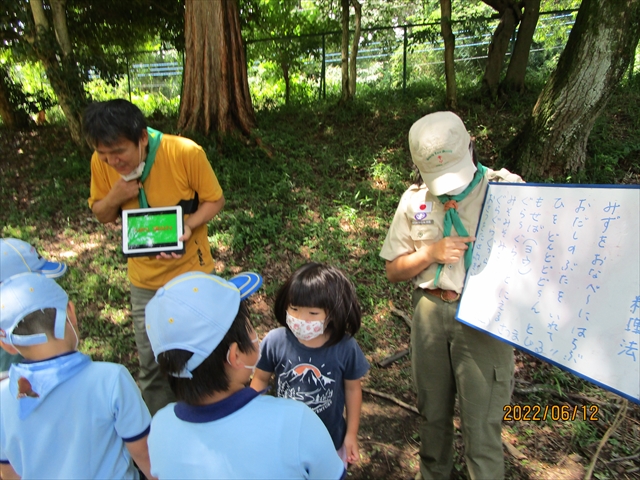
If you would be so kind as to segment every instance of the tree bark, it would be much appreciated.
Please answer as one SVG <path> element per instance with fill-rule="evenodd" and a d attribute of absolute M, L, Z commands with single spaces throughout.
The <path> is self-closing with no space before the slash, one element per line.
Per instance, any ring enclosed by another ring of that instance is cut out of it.
<path fill-rule="evenodd" d="M 87 103 L 81 76 L 72 53 L 59 55 L 55 44 L 64 50 L 62 46 L 54 40 L 43 6 L 42 0 L 30 0 L 30 5 L 36 28 L 36 35 L 31 40 L 35 53 L 43 65 L 50 83 L 56 95 L 67 121 L 72 139 L 79 147 L 84 145 L 82 134 L 82 113 Z M 59 4 L 56 8 L 63 8 L 56 13 L 55 25 L 65 32 L 67 31 L 64 5 Z"/>
<path fill-rule="evenodd" d="M 451 4 L 451 0 L 440 0 L 441 12 L 441 30 L 444 41 L 444 55 L 445 67 L 446 89 L 446 107 L 451 110 L 457 108 L 457 98 L 455 72 L 454 56 L 455 46 L 455 38 L 451 26 L 452 11 Z"/>
<path fill-rule="evenodd" d="M 51 7 L 53 18 L 53 25 L 57 40 L 65 57 L 72 55 L 72 47 L 67 27 L 65 5 L 65 0 L 50 0 Z"/>
<path fill-rule="evenodd" d="M 527 179 L 555 178 L 584 169 L 587 140 L 596 119 L 603 109 L 625 72 L 640 36 L 640 0 L 622 0 L 614 2 L 603 2 L 596 0 L 583 0 L 566 46 L 559 60 L 558 66 L 547 82 L 524 128 L 505 151 L 512 156 L 508 166 L 514 165 Z"/>
<path fill-rule="evenodd" d="M 237 0 L 225 0 L 209 1 L 187 0 L 185 4 L 185 48 L 184 89 L 181 101 L 178 128 L 208 134 L 212 131 L 222 134 L 238 131 L 248 136 L 255 125 L 255 116 L 249 91 L 245 55 L 240 28 L 239 10 Z"/>
<path fill-rule="evenodd" d="M 12 103 L 10 90 L 12 82 L 7 73 L 6 69 L 2 66 L 0 66 L 0 116 L 6 128 L 11 129 L 17 129 L 26 128 L 30 126 L 32 122 L 28 114 L 18 108 Z"/>
<path fill-rule="evenodd" d="M 500 22 L 494 33 L 491 43 L 488 50 L 488 56 L 484 76 L 482 82 L 482 89 L 493 97 L 497 95 L 504 59 L 506 53 L 508 49 L 510 40 L 519 21 L 519 12 L 518 7 L 510 0 L 506 2 L 499 2 L 499 12 L 501 16 Z"/>
<path fill-rule="evenodd" d="M 510 60 L 505 79 L 503 83 L 503 90 L 510 91 L 520 92 L 524 91 L 524 83 L 530 50 L 539 16 L 540 4 L 540 0 L 524 0 L 524 13 L 518 31 L 513 53 Z"/>
<path fill-rule="evenodd" d="M 351 98 L 354 98 L 356 93 L 357 69 L 357 57 L 361 32 L 361 23 L 362 7 L 358 0 L 350 0 L 355 10 L 355 26 L 351 52 L 350 53 L 349 76 L 349 94 Z"/>
<path fill-rule="evenodd" d="M 343 103 L 351 99 L 349 87 L 349 67 L 348 63 L 349 35 L 349 0 L 341 0 L 341 21 L 342 29 L 341 52 L 341 71 L 342 79 L 341 102 Z"/>

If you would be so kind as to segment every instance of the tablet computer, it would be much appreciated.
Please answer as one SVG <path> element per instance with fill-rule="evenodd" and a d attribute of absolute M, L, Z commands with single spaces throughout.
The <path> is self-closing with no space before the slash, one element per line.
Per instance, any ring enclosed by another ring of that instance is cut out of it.
<path fill-rule="evenodd" d="M 122 217 L 123 224 L 122 231 L 123 251 L 126 256 L 153 256 L 163 252 L 181 254 L 185 251 L 183 242 L 178 240 L 183 234 L 183 217 L 181 205 L 171 207 L 148 208 L 124 210 Z"/>

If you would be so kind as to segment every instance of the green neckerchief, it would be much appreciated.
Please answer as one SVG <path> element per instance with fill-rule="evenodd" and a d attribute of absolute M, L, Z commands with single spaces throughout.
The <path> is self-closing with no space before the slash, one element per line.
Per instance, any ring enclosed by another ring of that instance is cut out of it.
<path fill-rule="evenodd" d="M 453 226 L 460 237 L 465 237 L 470 236 L 465 228 L 457 212 L 457 206 L 445 206 L 445 211 L 443 231 L 443 237 L 449 237 Z M 450 201 L 459 202 L 465 199 L 470 192 L 474 189 L 484 176 L 487 170 L 482 164 L 477 163 L 477 170 L 471 182 L 463 192 L 452 196 L 444 194 L 437 197 L 443 205 Z M 472 252 L 473 242 L 467 242 L 468 248 L 465 253 L 464 257 L 465 271 L 471 266 L 472 258 Z M 434 283 L 434 287 L 438 287 L 439 279 L 443 268 L 443 264 L 438 264 Z"/>
<path fill-rule="evenodd" d="M 149 148 L 144 167 L 143 172 L 139 180 L 141 186 L 139 190 L 139 196 L 138 196 L 140 208 L 147 208 L 149 207 L 143 185 L 149 174 L 152 166 L 163 135 L 160 131 L 147 127 L 148 135 L 148 144 Z"/>

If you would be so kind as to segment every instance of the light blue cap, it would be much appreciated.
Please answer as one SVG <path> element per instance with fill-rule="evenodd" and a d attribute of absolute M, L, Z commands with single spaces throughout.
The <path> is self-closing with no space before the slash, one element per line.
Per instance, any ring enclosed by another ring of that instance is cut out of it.
<path fill-rule="evenodd" d="M 0 338 L 4 343 L 16 346 L 30 346 L 48 342 L 46 334 L 42 333 L 27 335 L 12 334 L 15 328 L 25 316 L 38 310 L 55 307 L 56 313 L 54 332 L 55 338 L 64 339 L 68 296 L 64 290 L 52 279 L 38 273 L 22 273 L 9 278 L 0 284 Z"/>
<path fill-rule="evenodd" d="M 0 282 L 4 281 L 8 278 L 14 275 L 27 272 L 41 273 L 49 278 L 57 278 L 61 276 L 66 272 L 67 268 L 66 263 L 50 262 L 41 257 L 33 246 L 28 243 L 18 239 L 12 238 L 0 239 Z"/>
<path fill-rule="evenodd" d="M 192 378 L 191 372 L 201 364 L 215 349 L 223 339 L 237 315 L 241 301 L 257 291 L 262 284 L 262 278 L 259 274 L 251 272 L 243 272 L 228 280 L 217 276 L 199 272 L 188 272 L 175 278 L 159 289 L 147 305 L 145 311 L 147 333 L 156 359 L 160 353 L 176 349 L 185 350 L 193 353 L 182 372 L 174 376 Z"/>

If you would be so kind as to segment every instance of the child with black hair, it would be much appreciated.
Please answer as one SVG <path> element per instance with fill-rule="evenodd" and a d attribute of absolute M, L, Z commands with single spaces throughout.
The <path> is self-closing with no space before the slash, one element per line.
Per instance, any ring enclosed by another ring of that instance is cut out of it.
<path fill-rule="evenodd" d="M 78 337 L 75 310 L 66 293 L 55 281 L 39 273 L 22 273 L 9 278 L 0 285 L 2 304 L 0 311 L 0 346 L 11 354 L 20 353 L 25 360 L 10 366 L 9 378 L 0 382 L 0 477 L 4 479 L 23 478 L 62 478 L 138 479 L 139 475 L 132 458 L 146 476 L 150 478 L 147 438 L 151 417 L 135 382 L 124 366 L 105 362 L 94 362 L 86 355 L 77 351 Z"/>
<path fill-rule="evenodd" d="M 283 327 L 271 331 L 263 340 L 261 354 L 251 385 L 257 392 L 265 389 L 273 372 L 277 378 L 277 397 L 290 398 L 303 402 L 316 412 L 329 431 L 337 451 L 346 466 L 359 460 L 359 448 L 357 438 L 362 400 L 361 379 L 369 369 L 369 365 L 354 337 L 361 325 L 361 312 L 354 285 L 338 268 L 317 263 L 309 263 L 299 268 L 277 292 L 274 308 L 275 317 Z M 343 415 L 346 405 L 346 422 Z"/>
<path fill-rule="evenodd" d="M 178 401 L 163 408 L 154 416 L 148 441 L 152 474 L 159 478 L 294 479 L 337 479 L 346 477 L 344 466 L 334 449 L 329 435 L 322 423 L 310 409 L 299 403 L 262 395 L 247 386 L 259 357 L 258 337 L 250 322 L 248 308 L 243 300 L 259 288 L 263 280 L 257 274 L 245 272 L 227 281 L 219 277 L 198 272 L 190 272 L 178 276 L 159 290 L 146 307 L 147 332 L 161 371 L 169 375 L 169 383 Z"/>

